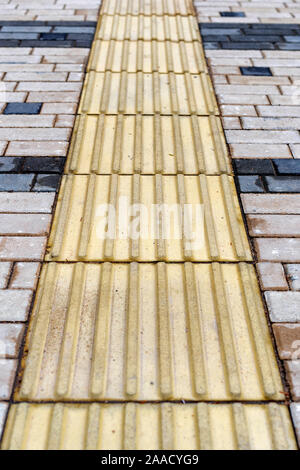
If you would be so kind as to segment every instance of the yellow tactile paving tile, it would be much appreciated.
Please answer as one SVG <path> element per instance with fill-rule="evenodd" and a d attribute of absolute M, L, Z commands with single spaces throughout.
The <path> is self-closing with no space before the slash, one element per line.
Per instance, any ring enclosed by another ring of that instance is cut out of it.
<path fill-rule="evenodd" d="M 49 242 L 47 260 L 70 261 L 129 261 L 133 260 L 140 261 L 209 261 L 213 260 L 228 261 L 251 260 L 251 254 L 238 202 L 233 178 L 225 175 L 217 176 L 170 176 L 162 175 L 149 176 L 133 175 L 64 175 Z"/>
<path fill-rule="evenodd" d="M 201 403 L 197 404 L 130 404 L 77 404 L 16 404 L 11 407 L 2 445 L 2 450 L 165 450 L 296 450 L 297 448 L 287 407 L 283 405 L 272 404 L 264 405 L 221 404 L 215 405 Z"/>
<path fill-rule="evenodd" d="M 78 174 L 88 174 L 92 173 L 103 174 L 131 174 L 135 173 L 146 174 L 175 174 L 180 173 L 196 175 L 202 173 L 209 175 L 215 175 L 223 173 L 231 173 L 231 167 L 220 121 L 217 117 L 194 116 L 126 115 L 82 115 L 77 118 L 74 128 L 72 140 L 67 161 L 66 172 Z"/>
<path fill-rule="evenodd" d="M 174 400 L 202 400 L 215 401 L 238 400 L 283 400 L 284 394 L 253 266 L 246 263 L 225 264 L 165 263 L 49 263 L 44 266 L 27 338 L 25 368 L 15 400 L 41 401 L 58 400 L 62 401 L 133 400 L 141 401 Z"/>
<path fill-rule="evenodd" d="M 127 41 L 129 40 L 117 41 L 111 40 L 107 41 L 97 40 L 94 44 L 89 61 L 88 70 L 94 70 L 98 72 L 120 72 L 124 71 L 132 73 L 142 72 L 147 73 L 159 72 L 164 74 L 172 72 L 181 74 L 187 72 L 193 74 L 197 74 L 207 71 L 206 65 L 201 45 L 197 42 L 193 42 L 149 41 Z"/>
<path fill-rule="evenodd" d="M 192 0 L 103 0 L 101 8 L 101 14 L 116 15 L 138 15 L 142 14 L 147 15 L 194 15 L 195 13 Z"/>
<path fill-rule="evenodd" d="M 200 41 L 200 36 L 196 17 L 192 16 L 147 16 L 143 15 L 135 16 L 130 15 L 124 16 L 116 15 L 112 16 L 106 15 L 101 15 L 96 34 L 96 39 L 107 40 L 133 40 L 131 41 L 144 40 L 149 41 L 154 40 L 163 41 L 167 40 L 174 41 L 184 41 L 188 42 L 193 41 Z"/>
<path fill-rule="evenodd" d="M 83 92 L 79 108 L 79 114 L 135 114 L 139 113 L 147 115 L 155 114 L 168 115 L 176 114 L 185 115 L 195 114 L 199 115 L 220 114 L 212 90 L 212 85 L 209 77 L 206 73 L 198 74 L 176 74 L 172 72 L 165 74 L 156 72 L 149 74 L 140 72 L 136 73 L 130 73 L 126 72 L 116 73 L 109 72 L 99 73 L 92 71 L 87 74 L 83 88 Z"/>

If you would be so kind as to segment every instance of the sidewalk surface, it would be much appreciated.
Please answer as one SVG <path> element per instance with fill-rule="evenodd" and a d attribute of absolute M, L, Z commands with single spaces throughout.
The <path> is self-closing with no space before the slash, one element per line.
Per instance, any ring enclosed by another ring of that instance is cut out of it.
<path fill-rule="evenodd" d="M 65 0 L 29 1 L 0 0 L 2 14 L 0 18 L 0 152 L 0 320 L 0 432 L 4 449 L 297 449 L 300 437 L 300 257 L 300 155 L 299 82 L 300 76 L 299 1 L 273 1 L 263 8 L 258 1 L 126 0 Z M 193 245 L 175 216 L 175 227 L 181 235 L 179 239 L 165 238 L 166 213 L 161 212 L 156 232 L 138 239 L 124 222 L 126 211 L 125 200 L 145 211 L 140 224 L 145 228 L 153 204 L 184 208 L 191 204 L 204 210 L 202 245 Z M 102 208 L 112 206 L 117 224 L 116 237 L 104 237 Z"/>

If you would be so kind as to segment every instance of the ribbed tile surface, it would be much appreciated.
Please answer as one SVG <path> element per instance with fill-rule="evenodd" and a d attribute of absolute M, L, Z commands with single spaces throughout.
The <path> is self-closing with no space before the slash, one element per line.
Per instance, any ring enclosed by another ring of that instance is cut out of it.
<path fill-rule="evenodd" d="M 194 15 L 194 9 L 192 0 L 104 0 L 102 4 L 101 11 L 102 14 L 115 15 L 117 14 L 122 15 L 137 15 L 141 14 L 148 15 L 180 15 L 185 16 L 190 14 Z"/>
<path fill-rule="evenodd" d="M 163 74 L 156 72 L 149 74 L 140 72 L 136 73 L 130 73 L 126 72 L 116 73 L 109 72 L 99 73 L 93 71 L 88 73 L 84 84 L 82 97 L 79 108 L 79 114 L 135 114 L 139 113 L 168 115 L 177 114 L 186 115 L 195 114 L 199 115 L 218 114 L 218 110 L 212 90 L 211 82 L 207 74 L 176 74 L 172 72 Z"/>
<path fill-rule="evenodd" d="M 160 176 L 126 176 L 70 175 L 64 177 L 61 188 L 49 242 L 47 260 L 74 261 L 84 260 L 89 261 L 109 260 L 114 261 L 188 261 L 227 261 L 252 260 L 235 190 L 233 178 L 225 175 L 219 176 Z M 107 204 L 114 208 L 116 232 L 111 224 L 107 231 L 106 222 Z M 189 221 L 186 227 L 179 217 L 188 203 L 192 212 L 186 212 Z M 166 209 L 156 217 L 155 211 L 158 207 L 163 208 L 162 203 Z M 168 216 L 173 213 L 173 217 Z"/>
<path fill-rule="evenodd" d="M 44 267 L 31 324 L 25 369 L 17 400 L 123 400 L 132 399 L 140 401 L 159 400 L 252 400 L 283 399 L 284 395 L 253 267 L 245 263 L 237 264 L 151 264 L 143 263 L 119 264 L 115 263 L 93 264 L 80 263 L 72 264 L 50 263 Z"/>
<path fill-rule="evenodd" d="M 131 404 L 117 404 L 65 405 L 60 404 L 36 405 L 25 404 L 13 405 L 10 411 L 8 424 L 4 437 L 3 448 L 12 450 L 33 449 L 49 450 L 78 449 L 94 450 L 98 449 L 109 450 L 146 450 L 150 449 L 175 450 L 297 450 L 287 407 L 283 405 L 272 404 L 266 405 L 242 405 L 237 403 L 232 405 L 182 404 Z"/>
<path fill-rule="evenodd" d="M 143 15 L 135 16 L 129 15 L 125 16 L 115 15 L 112 16 L 103 14 L 100 20 L 96 35 L 96 39 L 107 40 L 120 40 L 118 41 L 129 40 L 136 41 L 140 39 L 147 41 L 155 40 L 162 41 L 170 40 L 171 41 L 183 41 L 187 42 L 194 41 L 200 41 L 199 31 L 197 21 L 194 16 L 171 16 L 167 15 L 163 16 L 147 16 Z"/>
<path fill-rule="evenodd" d="M 221 129 L 220 119 L 215 117 L 181 116 L 176 115 L 172 116 L 114 115 L 80 115 L 75 124 L 66 171 L 78 174 L 87 174 L 91 173 L 106 174 L 116 173 L 123 174 L 131 174 L 135 173 L 148 174 L 160 173 L 165 174 L 175 174 L 180 173 L 196 175 L 202 173 L 209 175 L 214 175 L 231 172 L 227 150 Z"/>
<path fill-rule="evenodd" d="M 98 72 L 120 72 L 124 71 L 132 73 L 142 72 L 147 73 L 159 72 L 163 74 L 171 72 L 178 74 L 182 74 L 186 72 L 193 74 L 198 74 L 207 70 L 200 43 L 195 41 L 194 42 L 150 41 L 106 40 L 99 40 L 94 42 L 88 67 L 88 70 L 94 70 Z"/>

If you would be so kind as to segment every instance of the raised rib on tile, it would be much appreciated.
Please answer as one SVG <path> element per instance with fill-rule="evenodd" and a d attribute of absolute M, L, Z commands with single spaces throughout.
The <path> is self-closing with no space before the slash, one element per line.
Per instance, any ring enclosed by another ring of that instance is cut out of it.
<path fill-rule="evenodd" d="M 68 216 L 70 201 L 72 193 L 72 181 L 71 177 L 67 177 L 62 183 L 60 193 L 62 201 L 59 211 L 60 212 L 56 211 L 56 215 L 58 212 L 59 221 L 56 228 L 56 232 L 54 237 L 52 249 L 53 256 L 58 256 L 60 252 L 65 226 Z"/>

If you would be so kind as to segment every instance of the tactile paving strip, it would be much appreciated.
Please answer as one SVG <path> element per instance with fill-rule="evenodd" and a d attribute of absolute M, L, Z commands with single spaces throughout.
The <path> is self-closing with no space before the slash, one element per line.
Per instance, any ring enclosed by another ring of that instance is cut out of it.
<path fill-rule="evenodd" d="M 101 10 L 101 14 L 114 15 L 138 15 L 142 14 L 147 15 L 177 15 L 186 16 L 195 14 L 192 0 L 103 0 Z"/>
<path fill-rule="evenodd" d="M 141 71 L 145 73 L 151 73 L 155 72 L 166 73 L 172 72 L 180 74 L 187 72 L 193 74 L 198 74 L 202 72 L 208 72 L 203 55 L 202 48 L 198 42 L 194 42 L 148 41 L 132 41 L 124 40 L 120 41 L 108 40 L 110 41 L 97 40 L 94 44 L 89 63 L 88 70 L 94 70 L 98 72 L 120 72 L 124 71 L 132 73 L 136 73 Z"/>
<path fill-rule="evenodd" d="M 82 115 L 77 118 L 74 129 L 66 171 L 78 174 L 87 174 L 91 173 L 106 174 L 116 173 L 121 174 L 153 174 L 157 173 L 168 174 L 175 174 L 180 173 L 196 175 L 202 173 L 209 175 L 215 175 L 223 173 L 231 173 L 231 167 L 225 142 L 219 118 L 212 116 L 208 117 L 188 116 L 175 116 L 112 115 Z"/>
<path fill-rule="evenodd" d="M 154 40 L 163 41 L 167 40 L 174 41 L 183 41 L 187 42 L 194 41 L 200 41 L 200 37 L 197 20 L 194 16 L 147 16 L 143 15 L 135 16 L 129 15 L 125 16 L 115 15 L 111 16 L 107 15 L 102 15 L 96 33 L 96 39 L 107 40 L 129 40 L 136 41 L 140 39 L 149 41 Z"/>
<path fill-rule="evenodd" d="M 147 115 L 155 114 L 168 115 L 176 114 L 185 115 L 195 114 L 200 115 L 219 114 L 219 113 L 208 74 L 176 74 L 172 72 L 165 74 L 156 72 L 148 74 L 142 72 L 134 73 L 123 72 L 119 73 L 108 72 L 102 73 L 92 71 L 87 74 L 83 88 L 83 92 L 79 108 L 79 114 L 134 114 L 141 113 Z"/>
<path fill-rule="evenodd" d="M 228 400 L 279 400 L 285 398 L 253 267 L 247 263 L 229 264 L 109 263 L 98 264 L 86 263 L 67 264 L 63 263 L 51 263 L 44 266 L 31 323 L 27 346 L 28 354 L 17 400 L 92 400 L 201 400 L 217 401 Z"/>
<path fill-rule="evenodd" d="M 213 260 L 228 261 L 251 260 L 251 254 L 236 194 L 233 178 L 225 175 L 219 176 L 173 176 L 157 175 L 153 176 L 135 175 L 131 176 L 107 175 L 64 175 L 49 242 L 47 260 L 68 261 L 133 261 L 209 261 Z M 106 216 L 110 206 L 110 217 L 115 213 L 115 226 L 111 223 L 106 234 Z M 155 211 L 158 207 L 166 209 L 156 217 Z M 187 225 L 181 221 L 180 213 L 186 217 Z M 182 212 L 185 208 L 187 216 Z"/>
<path fill-rule="evenodd" d="M 137 404 L 129 403 L 127 404 L 73 404 L 22 404 L 12 405 L 3 442 L 3 450 L 132 450 L 293 450 L 297 448 L 287 407 L 283 405 L 273 404 L 264 405 L 220 404 Z"/>

